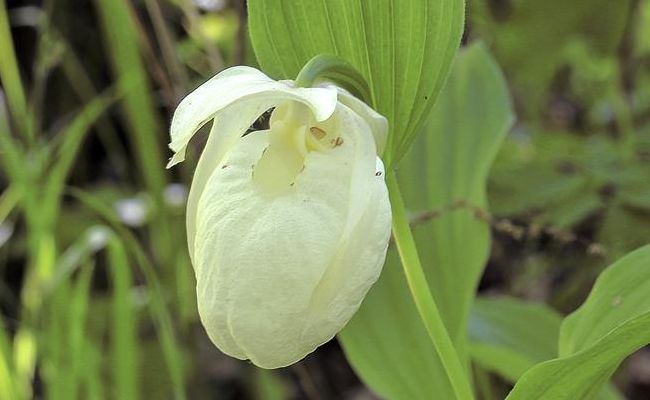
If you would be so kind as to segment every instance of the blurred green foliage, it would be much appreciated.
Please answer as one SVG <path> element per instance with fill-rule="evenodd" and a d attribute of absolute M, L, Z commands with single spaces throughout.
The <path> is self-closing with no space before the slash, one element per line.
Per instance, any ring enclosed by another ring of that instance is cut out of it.
<path fill-rule="evenodd" d="M 583 298 L 590 283 L 607 263 L 646 243 L 650 234 L 650 147 L 650 103 L 647 96 L 650 73 L 650 54 L 647 47 L 648 1 L 577 1 L 568 3 L 557 1 L 476 1 L 471 2 L 469 18 L 473 23 L 469 34 L 488 41 L 508 78 L 519 114 L 518 123 L 502 148 L 490 178 L 489 193 L 491 209 L 496 216 L 514 221 L 523 227 L 523 238 L 515 235 L 526 250 L 512 261 L 501 259 L 506 264 L 529 266 L 528 272 L 511 277 L 510 286 L 516 293 L 549 300 L 565 311 L 571 310 Z"/>

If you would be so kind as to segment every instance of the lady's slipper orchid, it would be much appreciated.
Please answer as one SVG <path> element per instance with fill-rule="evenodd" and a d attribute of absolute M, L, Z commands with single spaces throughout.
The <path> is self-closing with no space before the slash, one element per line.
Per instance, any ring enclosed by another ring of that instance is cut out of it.
<path fill-rule="evenodd" d="M 391 212 L 383 174 L 383 165 L 377 155 L 382 149 L 387 131 L 386 119 L 344 90 L 328 83 L 311 88 L 297 88 L 292 81 L 274 81 L 256 69 L 248 67 L 233 67 L 218 74 L 186 97 L 177 108 L 171 126 L 171 148 L 175 153 L 168 166 L 182 161 L 188 142 L 201 126 L 213 120 L 209 138 L 196 169 L 187 204 L 187 230 L 189 249 L 196 276 L 199 314 L 210 338 L 223 352 L 240 359 L 249 359 L 261 368 L 277 368 L 294 363 L 339 332 L 356 311 L 369 288 L 377 280 L 383 264 L 390 234 Z M 252 124 L 265 112 L 272 109 L 269 129 L 247 133 Z"/>

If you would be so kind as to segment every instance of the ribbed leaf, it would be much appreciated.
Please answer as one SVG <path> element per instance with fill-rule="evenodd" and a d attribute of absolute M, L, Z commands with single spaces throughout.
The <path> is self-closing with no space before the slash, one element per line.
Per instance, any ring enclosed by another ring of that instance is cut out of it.
<path fill-rule="evenodd" d="M 480 44 L 460 53 L 448 83 L 430 115 L 425 130 L 397 173 L 408 203 L 414 210 L 442 209 L 457 199 L 485 207 L 485 182 L 491 161 L 512 121 L 510 103 L 504 82 L 498 68 Z M 363 380 L 379 394 L 389 399 L 454 399 L 449 383 L 412 300 L 397 256 L 391 251 L 379 281 L 371 290 L 358 313 L 339 336 L 350 361 Z M 471 208 L 461 208 L 424 223 L 417 229 L 419 249 L 429 282 L 457 346 L 465 348 L 467 318 L 476 283 L 486 260 L 490 233 L 485 222 L 476 218 Z"/>
<path fill-rule="evenodd" d="M 452 338 L 462 354 L 466 335 L 468 316 L 478 282 L 489 254 L 489 225 L 480 216 L 487 206 L 485 190 L 488 171 L 496 153 L 513 121 L 512 107 L 506 84 L 499 68 L 482 45 L 475 45 L 460 54 L 448 83 L 426 126 L 427 133 L 414 147 L 411 155 L 400 170 L 399 175 L 408 206 L 413 210 L 428 212 L 431 219 L 425 223 L 417 224 L 414 230 L 420 254 L 430 286 Z"/>
<path fill-rule="evenodd" d="M 250 34 L 256 55 L 263 70 L 275 78 L 294 79 L 304 64 L 317 54 L 327 54 L 340 56 L 357 68 L 368 79 L 376 108 L 390 120 L 391 132 L 385 157 L 388 165 L 396 161 L 405 153 L 443 85 L 458 46 L 463 27 L 464 11 L 464 0 L 344 0 L 248 0 Z"/>

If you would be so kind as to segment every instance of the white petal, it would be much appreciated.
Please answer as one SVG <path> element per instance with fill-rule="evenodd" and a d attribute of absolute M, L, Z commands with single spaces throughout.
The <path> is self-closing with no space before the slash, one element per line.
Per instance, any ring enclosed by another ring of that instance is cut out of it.
<path fill-rule="evenodd" d="M 168 168 L 184 160 L 186 146 L 192 137 L 200 127 L 223 112 L 225 118 L 240 119 L 245 117 L 226 111 L 229 106 L 242 101 L 251 101 L 250 106 L 265 110 L 287 100 L 293 100 L 302 102 L 311 108 L 317 120 L 321 121 L 329 118 L 334 111 L 336 104 L 336 91 L 335 87 L 313 88 L 295 88 L 292 81 L 275 81 L 253 67 L 237 66 L 225 70 L 215 76 L 192 92 L 182 100 L 175 112 L 171 125 L 171 142 L 169 146 L 175 153 L 168 165 Z M 237 132 L 216 132 L 225 135 L 233 135 Z"/>
<path fill-rule="evenodd" d="M 366 121 L 371 128 L 375 141 L 378 155 L 382 155 L 385 147 L 388 131 L 388 123 L 385 117 L 380 114 L 361 100 L 357 98 L 342 88 L 337 88 L 339 93 L 338 100 L 356 113 Z"/>
<path fill-rule="evenodd" d="M 237 358 L 249 358 L 260 367 L 274 368 L 288 365 L 300 359 L 336 334 L 355 312 L 366 293 L 381 271 L 390 232 L 390 209 L 383 177 L 376 177 L 376 146 L 367 122 L 341 103 L 334 118 L 340 118 L 342 145 L 326 153 L 312 152 L 307 155 L 304 170 L 286 192 L 272 197 L 261 194 L 252 183 L 252 166 L 258 161 L 269 141 L 265 132 L 256 132 L 244 137 L 231 148 L 220 167 L 214 170 L 198 203 L 197 214 L 197 238 L 195 252 L 199 314 L 210 337 L 221 350 Z"/>
<path fill-rule="evenodd" d="M 221 162 L 228 149 L 239 139 L 261 114 L 268 109 L 266 104 L 262 104 L 252 101 L 243 101 L 230 106 L 227 115 L 223 115 L 214 121 L 206 144 L 197 164 L 188 197 L 186 215 L 186 226 L 190 258 L 193 262 L 197 204 L 208 180 L 214 170 Z"/>

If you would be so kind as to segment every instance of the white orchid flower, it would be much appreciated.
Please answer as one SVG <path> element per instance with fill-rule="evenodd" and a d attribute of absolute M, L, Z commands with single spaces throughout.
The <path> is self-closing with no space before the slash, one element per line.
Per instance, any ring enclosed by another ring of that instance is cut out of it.
<path fill-rule="evenodd" d="M 387 120 L 360 100 L 328 82 L 312 88 L 299 88 L 291 81 L 275 81 L 252 67 L 233 67 L 218 74 L 186 97 L 177 108 L 171 126 L 171 148 L 175 153 L 168 166 L 182 161 L 188 142 L 201 126 L 213 120 L 208 141 L 196 168 L 187 204 L 187 230 L 189 249 L 196 276 L 199 315 L 211 340 L 225 353 L 239 359 L 248 359 L 262 368 L 284 367 L 298 361 L 338 333 L 358 309 L 366 293 L 379 276 L 384 261 L 390 233 L 391 213 L 381 160 L 377 156 L 382 149 L 387 132 Z M 273 108 L 269 129 L 246 133 L 253 123 L 266 111 Z"/>

